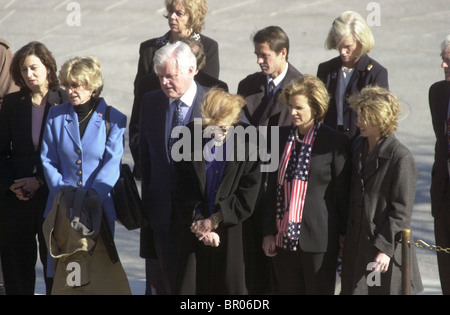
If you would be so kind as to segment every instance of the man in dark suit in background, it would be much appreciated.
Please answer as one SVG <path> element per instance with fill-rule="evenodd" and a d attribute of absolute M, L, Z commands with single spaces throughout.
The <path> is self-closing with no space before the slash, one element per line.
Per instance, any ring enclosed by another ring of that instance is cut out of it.
<path fill-rule="evenodd" d="M 134 162 L 133 174 L 137 179 L 141 179 L 141 175 L 139 167 L 139 114 L 143 95 L 151 91 L 160 89 L 161 85 L 157 74 L 153 71 L 145 75 L 136 79 L 135 86 L 135 94 L 129 126 L 129 146 Z M 228 86 L 226 83 L 211 76 L 202 70 L 206 63 L 206 57 L 202 43 L 189 37 L 181 40 L 181 41 L 189 45 L 197 60 L 197 72 L 195 75 L 194 80 L 202 86 L 209 87 L 218 87 L 228 92 Z"/>
<path fill-rule="evenodd" d="M 430 190 L 431 198 L 432 214 L 434 218 L 436 244 L 444 248 L 450 247 L 450 175 L 450 70 L 450 34 L 441 45 L 442 68 L 444 68 L 445 80 L 434 83 L 429 90 L 429 103 L 434 131 L 436 136 L 435 154 L 431 177 L 431 186 Z M 442 291 L 444 295 L 450 295 L 450 255 L 442 252 L 437 252 L 438 265 Z"/>
<path fill-rule="evenodd" d="M 180 216 L 176 213 L 172 213 L 173 178 L 173 164 L 169 145 L 171 141 L 171 129 L 177 125 L 184 125 L 195 118 L 201 118 L 200 110 L 202 101 L 207 88 L 201 86 L 194 81 L 194 76 L 196 72 L 196 59 L 188 45 L 182 42 L 178 42 L 161 47 L 154 56 L 155 69 L 161 84 L 161 89 L 150 92 L 144 95 L 140 111 L 139 128 L 139 160 L 142 176 L 142 197 L 144 205 L 148 210 L 150 224 L 141 230 L 141 241 L 140 256 L 146 259 L 147 294 L 178 294 L 179 271 L 183 262 L 179 248 L 180 240 L 178 231 L 183 228 L 180 224 Z"/>
<path fill-rule="evenodd" d="M 288 62 L 289 48 L 289 39 L 286 33 L 278 26 L 270 26 L 258 31 L 253 38 L 255 52 L 261 71 L 249 75 L 239 82 L 237 93 L 245 98 L 246 104 L 242 110 L 245 116 L 243 120 L 256 127 L 267 126 L 269 131 L 267 135 L 270 140 L 270 126 L 290 126 L 292 121 L 289 109 L 280 96 L 282 91 L 292 79 L 297 78 L 302 75 L 293 65 Z M 245 243 L 247 288 L 250 294 L 260 294 L 270 292 L 270 281 L 271 267 L 270 260 L 265 255 L 262 249 L 261 220 L 260 202 L 262 198 L 258 198 L 259 201 L 252 216 L 244 224 L 244 235 Z M 267 172 L 263 177 L 260 194 L 264 194 L 267 178 Z"/>

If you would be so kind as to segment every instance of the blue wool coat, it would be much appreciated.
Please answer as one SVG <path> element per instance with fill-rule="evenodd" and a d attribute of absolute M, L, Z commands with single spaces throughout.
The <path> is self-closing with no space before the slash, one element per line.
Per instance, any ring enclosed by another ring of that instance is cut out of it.
<path fill-rule="evenodd" d="M 63 186 L 70 186 L 79 187 L 87 190 L 93 189 L 98 193 L 109 222 L 116 221 L 114 205 L 110 195 L 110 191 L 118 179 L 120 171 L 120 164 L 124 149 L 123 137 L 126 127 L 127 116 L 112 107 L 110 114 L 111 127 L 108 141 L 106 143 L 105 114 L 107 104 L 103 98 L 99 98 L 99 104 L 93 113 L 87 126 L 83 138 L 81 138 L 78 123 L 78 117 L 71 102 L 50 108 L 44 132 L 41 155 L 45 175 L 49 189 L 49 196 L 44 215 L 45 217 L 52 208 L 54 198 Z"/>

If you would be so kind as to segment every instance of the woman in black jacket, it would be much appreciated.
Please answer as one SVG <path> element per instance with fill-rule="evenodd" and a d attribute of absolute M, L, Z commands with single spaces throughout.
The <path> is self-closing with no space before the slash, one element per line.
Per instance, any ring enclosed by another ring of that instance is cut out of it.
<path fill-rule="evenodd" d="M 16 84 L 20 87 L 20 91 L 6 95 L 0 112 L 0 247 L 6 294 L 34 294 L 35 284 L 35 267 L 37 256 L 36 234 L 39 240 L 39 253 L 46 273 L 46 260 L 47 252 L 42 233 L 43 214 L 48 194 L 48 190 L 43 173 L 40 152 L 43 128 L 50 107 L 69 101 L 66 93 L 60 88 L 56 73 L 57 69 L 55 61 L 51 53 L 45 45 L 39 42 L 31 42 L 20 49 L 14 56 L 11 67 L 12 76 Z M 47 292 L 51 292 L 51 283 L 46 277 Z"/>
<path fill-rule="evenodd" d="M 344 133 L 350 138 L 352 138 L 359 134 L 356 124 L 356 115 L 349 106 L 347 98 L 365 87 L 369 85 L 376 85 L 388 89 L 388 73 L 386 69 L 376 61 L 369 57 L 368 53 L 374 48 L 374 39 L 370 28 L 363 17 L 356 12 L 346 11 L 334 20 L 333 24 L 329 32 L 325 45 L 328 50 L 335 49 L 339 51 L 339 56 L 320 64 L 318 68 L 317 76 L 324 82 L 331 97 L 328 110 L 323 123 Z"/>
<path fill-rule="evenodd" d="M 291 113 L 293 125 L 280 127 L 279 138 L 279 149 L 280 161 L 278 171 L 269 174 L 269 184 L 265 195 L 263 221 L 263 249 L 266 255 L 272 258 L 275 284 L 271 286 L 277 289 L 272 293 L 287 294 L 334 294 L 336 270 L 342 237 L 345 233 L 345 225 L 347 217 L 350 180 L 349 138 L 321 122 L 328 107 L 329 96 L 323 83 L 316 77 L 306 75 L 292 81 L 282 92 L 282 96 Z"/>

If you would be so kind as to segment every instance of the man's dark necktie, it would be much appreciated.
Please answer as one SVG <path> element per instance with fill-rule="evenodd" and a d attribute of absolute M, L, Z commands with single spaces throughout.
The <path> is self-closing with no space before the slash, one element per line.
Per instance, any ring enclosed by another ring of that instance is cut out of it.
<path fill-rule="evenodd" d="M 180 126 L 184 125 L 183 122 L 183 115 L 181 107 L 182 103 L 182 101 L 178 99 L 177 99 L 173 101 L 174 106 L 175 104 L 175 109 L 173 114 L 172 123 L 172 129 L 178 126 Z M 171 152 L 173 145 L 178 139 L 179 138 L 173 138 L 170 133 L 169 137 L 168 150 L 171 161 L 173 161 Z"/>
<path fill-rule="evenodd" d="M 269 102 L 273 97 L 274 95 L 275 85 L 272 79 L 269 83 L 268 97 Z"/>

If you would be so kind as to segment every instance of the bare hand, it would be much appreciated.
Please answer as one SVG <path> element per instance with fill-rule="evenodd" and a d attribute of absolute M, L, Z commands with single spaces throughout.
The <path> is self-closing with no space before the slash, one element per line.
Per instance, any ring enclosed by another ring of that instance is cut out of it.
<path fill-rule="evenodd" d="M 20 200 L 26 201 L 31 199 L 39 188 L 40 186 L 39 182 L 37 181 L 35 177 L 28 177 L 26 178 L 18 179 L 10 186 L 10 190 L 15 193 L 16 197 Z"/>
<path fill-rule="evenodd" d="M 266 256 L 271 257 L 273 257 L 277 255 L 275 241 L 275 236 L 271 234 L 267 235 L 266 235 L 263 240 L 262 247 Z"/>
<path fill-rule="evenodd" d="M 201 237 L 209 233 L 213 230 L 213 224 L 211 219 L 207 218 L 207 219 L 195 221 L 192 223 L 191 228 L 190 227 L 192 233 L 196 234 L 197 237 Z"/>
<path fill-rule="evenodd" d="M 374 262 L 378 264 L 372 269 L 375 271 L 377 271 L 383 273 L 387 272 L 389 265 L 390 261 L 390 257 L 384 253 L 380 251 L 376 257 L 375 258 Z"/>
<path fill-rule="evenodd" d="M 203 242 L 205 245 L 209 246 L 218 247 L 220 244 L 220 238 L 218 234 L 214 232 L 210 232 L 210 233 L 204 235 L 200 237 L 199 236 L 199 240 Z"/>

